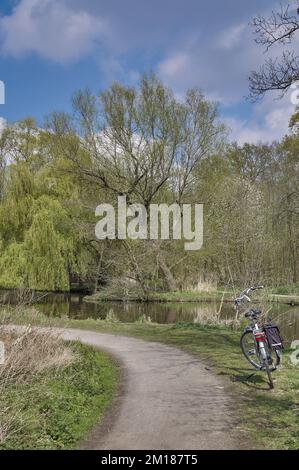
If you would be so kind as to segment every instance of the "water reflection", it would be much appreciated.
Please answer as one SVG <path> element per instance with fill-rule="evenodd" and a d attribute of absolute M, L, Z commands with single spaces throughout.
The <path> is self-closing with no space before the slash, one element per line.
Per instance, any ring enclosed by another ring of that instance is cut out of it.
<path fill-rule="evenodd" d="M 47 315 L 57 317 L 66 316 L 70 318 L 78 319 L 95 318 L 106 319 L 107 315 L 121 322 L 135 322 L 143 318 L 149 319 L 153 322 L 160 323 L 190 322 L 199 321 L 202 315 L 212 317 L 220 310 L 220 306 L 219 302 L 184 303 L 143 303 L 133 302 L 129 303 L 115 302 L 103 302 L 98 304 L 88 303 L 83 301 L 83 295 L 74 293 L 70 294 L 56 293 L 50 293 L 46 295 L 37 295 L 34 305 L 38 310 Z M 266 308 L 270 310 L 270 316 L 278 322 L 286 339 L 290 340 L 295 339 L 299 339 L 299 307 L 274 303 L 268 304 Z M 14 304 L 18 303 L 19 299 L 14 291 L 0 291 L 0 302 Z M 231 303 L 222 303 L 220 314 L 220 318 L 228 320 L 234 317 L 235 313 Z"/>

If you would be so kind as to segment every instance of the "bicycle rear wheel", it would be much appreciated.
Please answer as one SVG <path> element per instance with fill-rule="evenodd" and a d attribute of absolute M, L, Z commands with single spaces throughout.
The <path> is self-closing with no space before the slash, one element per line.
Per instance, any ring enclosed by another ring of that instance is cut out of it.
<path fill-rule="evenodd" d="M 250 331 L 245 331 L 242 335 L 240 341 L 240 346 L 243 353 L 249 363 L 259 370 L 263 367 L 263 365 L 260 359 L 260 355 L 252 332 Z"/>
<path fill-rule="evenodd" d="M 265 369 L 264 361 L 262 359 L 252 332 L 250 331 L 245 331 L 242 335 L 240 341 L 241 350 L 248 361 L 252 365 L 258 370 Z M 266 343 L 265 347 L 268 359 L 267 364 L 269 367 L 270 372 L 276 369 L 279 366 L 281 359 L 278 351 L 272 351 Z M 274 353 L 272 358 L 272 352 Z"/>

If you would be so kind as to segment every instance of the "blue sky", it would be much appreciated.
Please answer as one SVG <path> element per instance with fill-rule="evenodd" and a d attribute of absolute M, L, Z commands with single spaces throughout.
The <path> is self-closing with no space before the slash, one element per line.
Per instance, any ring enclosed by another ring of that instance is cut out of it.
<path fill-rule="evenodd" d="M 243 142 L 269 141 L 280 137 L 286 132 L 289 118 L 294 110 L 288 95 L 282 100 L 275 100 L 269 95 L 261 103 L 251 104 L 244 98 L 248 93 L 248 73 L 264 61 L 263 50 L 255 44 L 251 27 L 247 24 L 253 16 L 270 14 L 277 5 L 274 0 L 213 0 L 93 0 L 0 0 L 0 79 L 6 83 L 6 103 L 0 106 L 0 116 L 11 123 L 32 114 L 41 124 L 45 116 L 55 110 L 70 110 L 70 97 L 76 89 L 88 87 L 97 93 L 115 80 L 134 85 L 142 72 L 153 70 L 180 96 L 190 87 L 197 86 L 210 98 L 219 102 L 223 119 L 232 130 L 231 138 Z M 279 50 L 273 50 L 273 54 L 280 54 Z"/>

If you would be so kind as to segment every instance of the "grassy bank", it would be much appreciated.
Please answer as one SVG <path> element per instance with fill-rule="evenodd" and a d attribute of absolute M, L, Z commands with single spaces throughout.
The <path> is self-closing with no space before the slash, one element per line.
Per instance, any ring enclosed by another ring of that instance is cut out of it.
<path fill-rule="evenodd" d="M 125 294 L 121 294 L 117 292 L 113 292 L 106 290 L 101 291 L 83 298 L 87 302 L 92 302 L 96 303 L 104 301 L 122 301 L 124 300 L 133 302 L 136 301 L 159 302 L 209 302 L 213 301 L 224 302 L 232 302 L 235 297 L 239 294 L 242 288 L 234 292 L 230 290 L 192 291 L 160 292 L 150 292 L 145 299 L 135 292 L 128 292 Z M 269 289 L 263 296 L 264 301 L 288 304 L 299 305 L 299 293 L 297 292 L 297 288 L 293 287 L 293 293 L 291 288 L 278 289 Z"/>
<path fill-rule="evenodd" d="M 117 384 L 117 366 L 108 356 L 89 347 L 76 343 L 65 343 L 56 338 L 42 338 L 39 333 L 34 339 L 34 333 L 29 334 L 26 338 L 10 334 L 0 331 L 0 340 L 4 341 L 6 349 L 6 363 L 0 367 L 0 449 L 73 449 L 85 437 L 95 424 L 99 422 L 105 410 L 114 395 Z"/>
<path fill-rule="evenodd" d="M 84 298 L 84 300 L 88 302 L 115 301 L 123 301 L 124 299 L 127 301 L 137 301 L 160 302 L 187 302 L 210 301 L 223 298 L 228 301 L 232 299 L 232 293 L 228 291 L 227 292 L 217 291 L 204 292 L 190 291 L 164 292 L 152 292 L 147 295 L 146 299 L 134 291 L 126 293 L 125 297 L 121 293 L 104 290 Z"/>
<path fill-rule="evenodd" d="M 205 360 L 208 367 L 226 379 L 228 385 L 236 400 L 236 413 L 239 417 L 239 425 L 238 430 L 243 437 L 251 440 L 253 447 L 268 449 L 299 449 L 299 405 L 298 401 L 299 383 L 299 366 L 294 366 L 290 363 L 288 351 L 285 352 L 282 369 L 274 374 L 275 380 L 275 389 L 270 391 L 264 374 L 260 373 L 250 380 L 245 380 L 252 371 L 240 352 L 239 343 L 240 332 L 224 326 L 217 326 L 190 324 L 161 325 L 148 323 L 123 323 L 89 319 L 84 320 L 50 319 L 29 311 L 23 311 L 23 313 L 11 317 L 11 321 L 17 321 L 22 323 L 35 322 L 41 324 L 65 326 L 137 337 L 150 341 L 157 341 L 178 347 Z"/>

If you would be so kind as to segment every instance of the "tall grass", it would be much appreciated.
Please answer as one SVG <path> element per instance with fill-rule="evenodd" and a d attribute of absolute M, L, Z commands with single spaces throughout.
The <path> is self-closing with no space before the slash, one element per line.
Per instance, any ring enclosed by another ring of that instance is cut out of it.
<path fill-rule="evenodd" d="M 21 330 L 9 329 L 5 326 L 9 317 L 6 312 L 1 314 L 0 323 L 0 339 L 4 344 L 4 362 L 0 366 L 0 446 L 15 433 L 19 433 L 21 429 L 33 420 L 34 416 L 25 412 L 27 402 L 34 400 L 46 389 L 49 378 L 54 374 L 58 374 L 77 359 L 74 349 L 63 341 L 58 335 L 42 334 L 29 325 Z"/>

